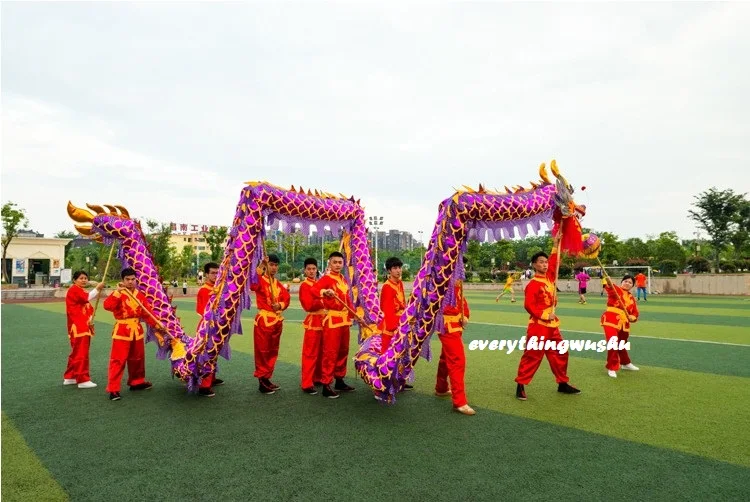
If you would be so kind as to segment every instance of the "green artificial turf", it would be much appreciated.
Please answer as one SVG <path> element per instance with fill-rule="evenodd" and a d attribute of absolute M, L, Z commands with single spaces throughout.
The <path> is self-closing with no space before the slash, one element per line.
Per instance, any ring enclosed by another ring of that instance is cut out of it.
<path fill-rule="evenodd" d="M 154 359 L 155 346 L 147 345 L 147 375 L 155 387 L 145 392 L 123 392 L 122 402 L 108 402 L 104 390 L 109 352 L 111 316 L 100 310 L 91 351 L 91 373 L 99 387 L 88 391 L 60 385 L 68 351 L 63 303 L 2 305 L 3 499 L 13 500 L 145 500 L 368 500 L 377 498 L 427 500 L 562 500 L 645 499 L 746 500 L 750 498 L 750 385 L 748 370 L 750 338 L 743 328 L 727 321 L 716 324 L 680 324 L 680 298 L 659 297 L 652 311 L 673 316 L 671 321 L 645 321 L 634 326 L 631 355 L 641 369 L 610 380 L 604 369 L 604 353 L 572 353 L 569 366 L 570 381 L 584 390 L 580 396 L 559 395 L 546 362 L 527 388 L 529 401 L 515 401 L 513 380 L 521 352 L 467 351 L 466 395 L 479 414 L 470 418 L 452 412 L 450 401 L 432 396 L 437 361 L 417 363 L 415 391 L 401 394 L 395 407 L 380 406 L 350 368 L 350 379 L 358 390 L 333 401 L 299 392 L 302 311 L 289 309 L 274 381 L 283 387 L 273 396 L 260 395 L 252 375 L 252 311 L 243 315 L 245 334 L 232 336 L 233 359 L 220 362 L 220 376 L 227 382 L 211 400 L 187 394 L 182 383 L 169 377 L 169 362 Z M 493 293 L 470 293 L 472 320 L 463 340 L 520 338 L 526 320 L 521 303 L 496 305 Z M 598 339 L 600 305 L 576 305 L 573 295 L 562 295 L 560 313 L 566 338 Z M 705 316 L 729 317 L 743 306 L 742 299 L 705 299 Z M 177 300 L 179 314 L 188 333 L 195 329 L 194 299 Z M 675 333 L 662 334 L 665 326 L 670 330 L 692 329 L 693 339 L 736 343 L 740 346 L 679 341 Z M 644 318 L 652 314 L 651 301 L 641 306 Z M 587 333 L 565 332 L 570 324 Z M 694 316 L 701 317 L 700 308 L 690 304 Z M 440 342 L 433 340 L 434 354 L 439 354 Z M 721 305 L 717 315 L 710 305 Z"/>

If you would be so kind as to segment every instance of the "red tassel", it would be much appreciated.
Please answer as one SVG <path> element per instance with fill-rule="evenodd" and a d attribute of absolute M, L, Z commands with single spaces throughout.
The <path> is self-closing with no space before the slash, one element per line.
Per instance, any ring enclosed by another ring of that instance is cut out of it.
<path fill-rule="evenodd" d="M 583 251 L 583 244 L 582 227 L 576 217 L 571 217 L 561 218 L 561 222 L 556 219 L 557 213 L 552 217 L 555 218 L 556 222 L 552 230 L 553 235 L 557 235 L 560 231 L 560 227 L 562 227 L 561 241 L 560 245 L 561 252 L 565 253 L 572 257 L 580 255 Z"/>

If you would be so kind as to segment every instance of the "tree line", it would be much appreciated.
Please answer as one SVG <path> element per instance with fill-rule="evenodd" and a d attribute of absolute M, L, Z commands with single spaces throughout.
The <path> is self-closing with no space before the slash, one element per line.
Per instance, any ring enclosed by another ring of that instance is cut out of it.
<path fill-rule="evenodd" d="M 649 265 L 665 276 L 684 271 L 695 273 L 750 271 L 750 201 L 745 194 L 736 193 L 731 189 L 720 190 L 713 187 L 697 195 L 688 216 L 707 234 L 707 238 L 680 239 L 674 231 L 667 231 L 642 238 L 622 238 L 612 232 L 584 229 L 597 234 L 604 242 L 599 258 L 606 265 Z M 180 253 L 170 243 L 171 229 L 168 225 L 146 220 L 146 238 L 160 275 L 165 280 L 193 277 L 209 261 L 220 262 L 223 256 L 227 227 L 214 227 L 204 234 L 210 252 L 202 252 L 197 255 L 193 246 L 185 246 Z M 553 239 L 549 234 L 517 240 L 503 240 L 492 243 L 469 242 L 467 250 L 468 269 L 486 280 L 503 276 L 510 270 L 524 270 L 529 267 L 530 256 L 539 251 L 550 251 Z M 273 235 L 265 240 L 265 253 L 276 253 L 281 259 L 280 274 L 289 279 L 301 276 L 303 262 L 306 257 L 324 258 L 339 248 L 339 241 L 333 239 L 321 245 L 304 245 L 306 239 L 299 233 Z M 91 245 L 66 249 L 65 268 L 88 270 L 92 278 L 99 277 L 104 270 L 110 247 L 92 241 Z M 24 211 L 11 201 L 2 206 L 3 235 L 2 240 L 4 261 L 8 245 L 29 222 Z M 382 279 L 385 275 L 383 265 L 388 256 L 398 256 L 404 263 L 404 279 L 410 279 L 421 264 L 425 249 L 420 246 L 410 250 L 392 251 L 379 250 L 378 276 Z M 569 277 L 575 269 L 596 265 L 592 260 L 567 260 L 561 263 L 560 277 Z M 121 264 L 113 257 L 108 279 L 116 279 Z M 75 239 L 76 233 L 62 230 L 54 236 Z M 3 266 L 3 281 L 7 283 L 6 270 Z"/>

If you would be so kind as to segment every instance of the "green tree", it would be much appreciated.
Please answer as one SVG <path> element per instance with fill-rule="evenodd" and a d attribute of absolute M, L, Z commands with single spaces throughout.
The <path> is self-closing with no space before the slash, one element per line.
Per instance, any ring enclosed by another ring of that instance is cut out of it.
<path fill-rule="evenodd" d="M 75 239 L 77 236 L 77 234 L 71 231 L 64 230 L 58 232 L 53 236 L 56 238 L 67 239 Z M 66 256 L 71 249 L 73 244 L 72 240 L 65 246 L 65 252 Z"/>
<path fill-rule="evenodd" d="M 171 231 L 170 225 L 162 224 L 148 219 L 146 223 L 149 231 L 145 238 L 150 248 L 154 263 L 161 277 L 169 277 L 173 270 L 173 264 L 176 252 L 175 247 L 170 245 Z"/>
<path fill-rule="evenodd" d="M 95 242 L 91 247 L 94 251 L 93 260 L 95 264 L 95 277 L 99 280 L 105 280 L 120 279 L 120 273 L 122 269 L 121 263 L 117 257 L 117 249 L 113 252 L 107 273 L 107 277 L 103 277 L 104 272 L 109 258 L 112 247 L 111 245 L 104 245 L 103 243 Z M 115 243 L 114 246 L 118 246 L 120 244 Z"/>
<path fill-rule="evenodd" d="M 626 240 L 622 244 L 622 259 L 626 261 L 637 260 L 641 260 L 648 261 L 650 254 L 650 250 L 647 244 L 639 238 L 631 238 Z"/>
<path fill-rule="evenodd" d="M 195 252 L 195 248 L 190 245 L 186 245 L 182 250 L 177 260 L 177 266 L 179 274 L 182 278 L 188 276 L 192 274 L 193 265 L 195 262 L 196 257 Z"/>
<path fill-rule="evenodd" d="M 735 216 L 734 221 L 736 225 L 736 229 L 732 234 L 730 238 L 734 253 L 734 258 L 740 258 L 744 256 L 750 256 L 750 201 L 743 198 L 739 205 L 739 208 Z"/>
<path fill-rule="evenodd" d="M 299 232 L 294 232 L 285 234 L 282 236 L 281 245 L 285 253 L 285 261 L 294 267 L 297 252 L 301 247 L 305 237 Z"/>
<path fill-rule="evenodd" d="M 705 258 L 701 256 L 695 256 L 687 259 L 687 265 L 689 266 L 693 273 L 700 273 L 709 271 L 710 262 Z"/>
<path fill-rule="evenodd" d="M 671 272 L 683 269 L 686 263 L 687 253 L 680 243 L 676 232 L 662 232 L 658 238 L 650 242 L 653 252 L 653 256 L 657 261 L 657 263 L 662 265 L 668 262 L 674 262 L 674 266 L 670 263 Z"/>
<path fill-rule="evenodd" d="M 731 189 L 721 190 L 714 187 L 695 196 L 694 209 L 688 211 L 689 217 L 695 221 L 699 227 L 707 232 L 714 250 L 714 263 L 717 268 L 719 267 L 720 254 L 732 240 L 734 234 L 743 229 L 747 231 L 746 222 L 741 221 L 747 202 L 745 195 L 736 193 Z"/>
<path fill-rule="evenodd" d="M 601 251 L 599 257 L 603 264 L 612 264 L 615 260 L 619 263 L 623 261 L 623 244 L 617 235 L 606 231 L 599 232 L 595 231 L 593 233 L 599 237 L 602 243 Z"/>
<path fill-rule="evenodd" d="M 479 267 L 479 264 L 482 257 L 481 247 L 481 243 L 476 240 L 469 240 L 467 246 L 467 250 L 465 253 L 467 260 L 467 270 L 473 270 Z"/>
<path fill-rule="evenodd" d="M 264 242 L 264 250 L 266 255 L 268 255 L 274 253 L 278 253 L 278 246 L 275 240 L 271 239 L 265 239 Z"/>
<path fill-rule="evenodd" d="M 11 279 L 7 276 L 5 262 L 8 248 L 11 242 L 17 235 L 19 230 L 28 225 L 28 221 L 24 209 L 18 208 L 17 204 L 10 201 L 2 205 L 1 213 L 4 233 L 1 239 L 2 247 L 2 280 L 9 283 Z"/>
<path fill-rule="evenodd" d="M 219 227 L 213 226 L 204 235 L 211 253 L 211 261 L 218 262 L 221 260 L 224 253 L 224 244 L 228 234 L 228 230 L 227 227 Z"/>

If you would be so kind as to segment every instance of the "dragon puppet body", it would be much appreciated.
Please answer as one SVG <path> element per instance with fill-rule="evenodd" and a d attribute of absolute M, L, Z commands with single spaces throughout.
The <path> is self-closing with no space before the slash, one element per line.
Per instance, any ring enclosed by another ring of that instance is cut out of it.
<path fill-rule="evenodd" d="M 360 347 L 355 357 L 355 369 L 382 402 L 393 403 L 398 391 L 412 378 L 414 365 L 421 356 L 430 361 L 429 339 L 432 333 L 442 329 L 442 308 L 454 301 L 453 285 L 464 278 L 462 258 L 468 238 L 487 239 L 510 238 L 515 232 L 524 237 L 529 226 L 539 232 L 542 223 L 555 223 L 567 237 L 568 252 L 579 253 L 582 241 L 576 216 L 585 210 L 572 201 L 572 188 L 559 173 L 553 160 L 551 169 L 556 181 L 549 180 L 544 163 L 540 168 L 541 181 L 528 189 L 518 188 L 501 193 L 484 189 L 459 191 L 439 205 L 437 221 L 397 332 L 388 350 L 380 354 L 381 335 L 376 327 L 383 316 L 379 304 L 377 284 L 368 246 L 364 209 L 354 198 L 291 187 L 290 191 L 264 182 L 249 182 L 242 190 L 216 283 L 194 337 L 185 334 L 164 289 L 140 225 L 120 206 L 86 205 L 93 212 L 68 204 L 68 212 L 80 233 L 108 243 L 120 242 L 118 256 L 123 266 L 134 268 L 141 289 L 149 300 L 155 315 L 166 328 L 167 334 L 161 337 L 149 329 L 146 341 L 156 340 L 159 345 L 157 358 L 170 358 L 173 374 L 186 382 L 189 391 L 196 391 L 201 380 L 214 371 L 219 354 L 229 359 L 229 340 L 232 334 L 242 333 L 241 312 L 251 306 L 250 286 L 259 279 L 254 271 L 262 261 L 266 226 L 279 226 L 286 232 L 302 231 L 306 236 L 314 225 L 322 235 L 325 226 L 335 235 L 340 234 L 345 263 L 343 272 L 352 285 L 350 293 L 360 326 Z M 598 240 L 594 236 L 588 241 L 591 248 Z"/>

